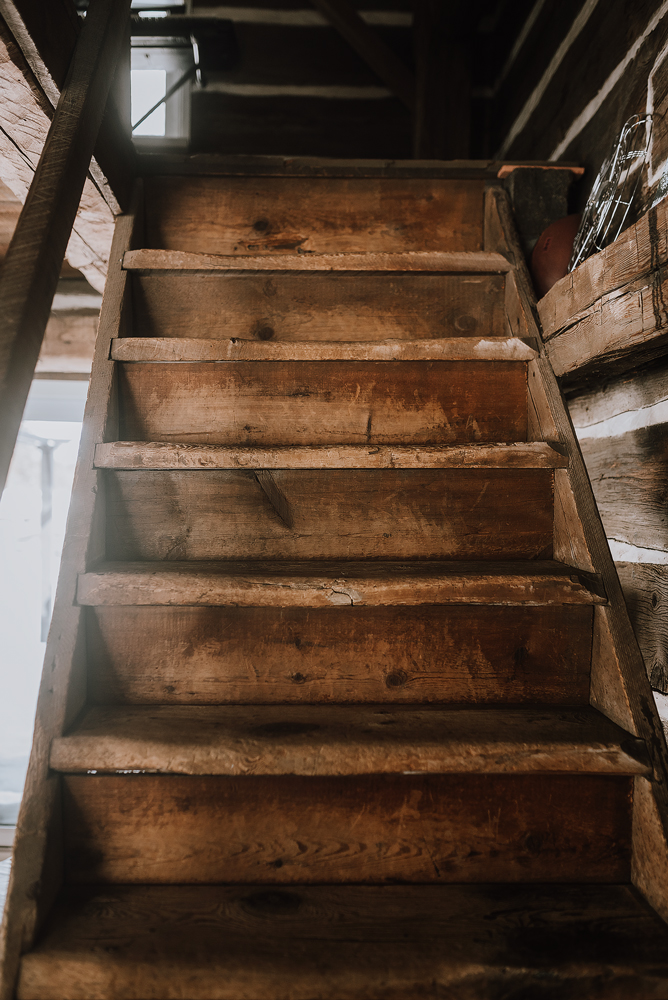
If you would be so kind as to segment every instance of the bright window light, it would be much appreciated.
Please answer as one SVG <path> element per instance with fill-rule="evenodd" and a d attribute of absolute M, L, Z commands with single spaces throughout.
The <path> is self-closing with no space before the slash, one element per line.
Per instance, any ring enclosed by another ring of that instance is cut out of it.
<path fill-rule="evenodd" d="M 164 97 L 167 89 L 166 79 L 167 75 L 166 70 L 160 69 L 142 70 L 131 70 L 131 114 L 133 123 L 139 120 L 160 98 Z M 165 136 L 165 104 L 163 104 L 133 131 L 133 136 Z"/>
<path fill-rule="evenodd" d="M 169 13 L 165 10 L 153 10 L 149 11 L 139 11 L 139 18 L 157 18 L 166 17 Z"/>

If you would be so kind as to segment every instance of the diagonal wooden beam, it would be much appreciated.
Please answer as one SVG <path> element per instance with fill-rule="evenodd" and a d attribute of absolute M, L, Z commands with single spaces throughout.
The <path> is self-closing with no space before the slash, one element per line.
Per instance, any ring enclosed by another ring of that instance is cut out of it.
<path fill-rule="evenodd" d="M 129 16 L 129 0 L 93 0 L 83 29 L 79 37 L 68 75 L 25 203 L 0 273 L 0 491 L 3 487 L 43 338 L 65 251 L 76 215 Z"/>
<path fill-rule="evenodd" d="M 346 0 L 311 0 L 313 5 L 339 32 L 350 45 L 386 85 L 412 112 L 415 100 L 415 84 L 413 75 L 400 58 L 390 49 L 376 32 L 366 24 L 354 7 Z"/>

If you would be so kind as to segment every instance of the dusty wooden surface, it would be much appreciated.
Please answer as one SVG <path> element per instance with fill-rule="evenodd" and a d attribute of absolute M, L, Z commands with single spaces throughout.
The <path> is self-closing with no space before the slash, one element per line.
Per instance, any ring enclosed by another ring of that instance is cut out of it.
<path fill-rule="evenodd" d="M 619 885 L 570 885 L 534 886 L 484 885 L 476 886 L 341 886 L 280 889 L 240 886 L 139 886 L 69 889 L 50 921 L 47 936 L 24 961 L 18 1000 L 106 1000 L 111 989 L 133 1000 L 182 1000 L 184 982 L 191 1000 L 253 1000 L 262 997 L 334 1000 L 398 1000 L 445 990 L 458 1000 L 504 1000 L 510 988 L 542 1000 L 561 994 L 573 1000 L 590 1000 L 594 992 L 620 1000 L 661 997 L 668 972 L 668 933 L 663 923 L 631 887 Z"/>
<path fill-rule="evenodd" d="M 369 240 L 373 248 L 356 250 L 353 242 L 329 249 L 305 250 L 286 253 L 283 245 L 278 247 L 249 244 L 238 248 L 222 243 L 222 236 L 211 253 L 200 250 L 185 251 L 178 249 L 138 249 L 124 254 L 123 265 L 126 270 L 143 272 L 154 271 L 283 272 L 334 272 L 338 271 L 357 272 L 424 272 L 437 271 L 445 274 L 478 272 L 496 274 L 506 273 L 510 269 L 507 260 L 500 255 L 473 251 L 409 250 L 394 249 L 390 242 L 387 250 L 381 240 Z M 216 252 L 223 247 L 228 253 Z"/>
<path fill-rule="evenodd" d="M 628 881 L 630 872 L 631 804 L 632 778 L 603 775 L 542 775 L 348 776 L 344 778 L 285 776 L 208 777 L 169 775 L 65 775 L 63 780 L 66 874 L 70 881 L 136 883 L 260 882 L 267 884 L 400 881 L 421 882 L 522 881 L 587 882 Z"/>
<path fill-rule="evenodd" d="M 289 527 L 259 482 L 257 473 L 244 470 L 158 471 L 110 471 L 105 472 L 107 521 L 107 558 L 123 560 L 308 559 L 551 559 L 553 536 L 553 479 L 549 469 L 400 469 L 320 470 L 276 470 L 269 474 L 290 511 Z"/>
<path fill-rule="evenodd" d="M 159 704 L 292 703 L 407 703 L 588 705 L 592 608 L 558 604 L 532 607 L 433 604 L 429 606 L 290 608 L 262 607 L 155 607 L 101 606 L 88 609 L 87 628 L 89 698 L 95 703 Z M 450 595 L 444 585 L 434 599 L 446 601 Z M 192 589 L 183 598 L 196 600 Z"/>
<path fill-rule="evenodd" d="M 668 566 L 658 564 L 616 563 L 629 613 L 643 657 L 652 688 L 668 695 L 668 624 L 666 620 L 666 607 L 668 603 Z"/>
<path fill-rule="evenodd" d="M 205 254 L 293 251 L 326 253 L 340 251 L 478 251 L 482 249 L 482 181 L 444 181 L 433 179 L 406 179 L 396 183 L 391 180 L 278 178 L 152 177 L 146 179 L 147 219 L 147 247 Z"/>
<path fill-rule="evenodd" d="M 177 274 L 157 272 L 133 273 L 133 294 L 137 334 L 147 336 L 174 337 L 218 337 L 237 336 L 281 340 L 350 340 L 352 336 L 365 340 L 405 339 L 410 340 L 447 336 L 484 338 L 505 333 L 503 319 L 503 274 L 417 274 L 410 271 L 402 274 L 285 272 L 279 275 L 181 271 Z"/>
<path fill-rule="evenodd" d="M 310 775 L 383 774 L 572 772 L 602 774 L 649 774 L 644 745 L 593 711 L 461 710 L 303 706 L 287 709 L 283 706 L 246 708 L 181 706 L 151 707 L 92 707 L 69 735 L 53 740 L 50 759 L 51 768 L 65 772 L 147 770 L 173 774 L 222 775 Z"/>
<path fill-rule="evenodd" d="M 166 441 L 207 444 L 254 445 L 413 444 L 503 442 L 526 439 L 526 370 L 523 362 L 241 362 L 201 364 L 126 363 L 119 369 L 119 392 L 122 409 L 121 435 L 127 440 Z"/>
<path fill-rule="evenodd" d="M 122 469 L 255 469 L 384 468 L 558 468 L 566 466 L 568 460 L 543 442 L 514 442 L 510 444 L 488 444 L 440 446 L 385 446 L 349 445 L 326 447 L 229 448 L 225 446 L 176 444 L 160 442 L 135 442 L 120 441 L 98 444 L 95 453 L 95 465 L 99 468 Z"/>
<path fill-rule="evenodd" d="M 593 306 L 595 302 L 624 287 L 644 275 L 660 269 L 668 263 L 668 200 L 664 200 L 623 233 L 613 244 L 588 259 L 575 270 L 555 284 L 537 305 L 546 338 L 572 324 L 574 317 Z"/>
<path fill-rule="evenodd" d="M 581 445 L 599 510 L 608 538 L 651 549 L 668 550 L 668 511 L 666 507 L 666 478 L 668 459 L 666 447 L 666 423 L 630 431 L 622 435 L 603 438 L 583 438 Z"/>
<path fill-rule="evenodd" d="M 328 607 L 340 605 L 409 605 L 445 603 L 476 604 L 591 604 L 606 603 L 597 578 L 558 563 L 533 560 L 528 563 L 439 563 L 432 561 L 421 566 L 408 563 L 340 563 L 325 565 L 311 562 L 302 564 L 249 562 L 161 563 L 103 563 L 79 577 L 77 600 L 82 605 L 220 605 L 296 607 Z"/>
<path fill-rule="evenodd" d="M 413 361 L 417 360 L 438 361 L 527 361 L 535 358 L 535 351 L 531 344 L 516 338 L 448 338 L 411 341 L 399 340 L 363 341 L 273 341 L 269 336 L 267 340 L 183 338 L 119 338 L 112 343 L 111 355 L 114 360 L 133 362 L 197 362 L 201 363 L 233 360 L 242 361 Z M 357 331 L 351 327 L 347 334 L 351 336 Z M 269 331 L 263 328 L 263 335 Z"/>

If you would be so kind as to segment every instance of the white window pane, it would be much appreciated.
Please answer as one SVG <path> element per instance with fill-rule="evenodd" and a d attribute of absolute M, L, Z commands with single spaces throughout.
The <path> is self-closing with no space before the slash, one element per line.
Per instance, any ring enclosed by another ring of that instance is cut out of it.
<path fill-rule="evenodd" d="M 166 92 L 166 70 L 150 70 L 131 70 L 132 123 L 138 121 Z M 132 133 L 136 136 L 165 136 L 165 105 L 163 104 L 152 114 Z"/>

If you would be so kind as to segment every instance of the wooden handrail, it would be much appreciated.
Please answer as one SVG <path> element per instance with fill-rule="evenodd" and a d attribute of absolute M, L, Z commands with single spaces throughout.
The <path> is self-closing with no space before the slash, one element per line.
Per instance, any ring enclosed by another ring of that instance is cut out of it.
<path fill-rule="evenodd" d="M 91 0 L 90 8 L 76 46 L 66 81 L 25 203 L 0 273 L 0 491 L 4 488 L 10 461 L 37 361 L 68 240 L 72 229 L 106 105 L 114 71 L 125 35 L 130 9 L 129 0 Z"/>

